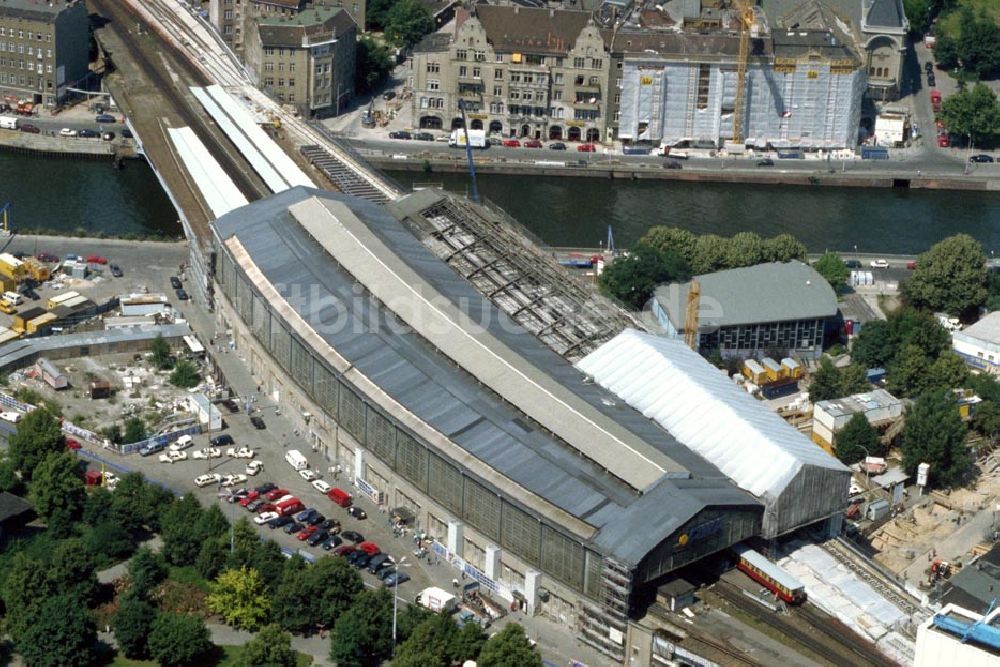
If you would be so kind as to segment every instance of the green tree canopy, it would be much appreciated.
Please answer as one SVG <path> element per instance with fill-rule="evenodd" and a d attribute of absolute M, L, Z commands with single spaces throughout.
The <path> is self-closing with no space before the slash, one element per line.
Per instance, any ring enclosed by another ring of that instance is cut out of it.
<path fill-rule="evenodd" d="M 2 595 L 5 608 L 5 628 L 15 640 L 22 636 L 40 613 L 41 603 L 55 593 L 47 576 L 45 564 L 20 552 L 17 552 L 7 564 L 6 571 L 2 573 L 3 579 Z"/>
<path fill-rule="evenodd" d="M 116 644 L 125 656 L 132 659 L 143 659 L 149 655 L 148 639 L 157 615 L 156 609 L 147 600 L 134 597 L 126 597 L 122 601 L 112 621 Z"/>
<path fill-rule="evenodd" d="M 835 449 L 837 457 L 844 463 L 848 465 L 861 461 L 867 456 L 866 452 L 873 456 L 881 455 L 881 447 L 878 440 L 878 433 L 871 425 L 863 413 L 855 413 L 840 432 L 835 436 Z"/>
<path fill-rule="evenodd" d="M 389 591 L 383 588 L 377 591 L 365 590 L 359 595 L 348 611 L 338 618 L 331 634 L 331 646 L 330 659 L 340 667 L 375 667 L 379 665 L 391 655 L 393 647 L 392 638 L 392 599 Z"/>
<path fill-rule="evenodd" d="M 905 14 L 910 23 L 910 32 L 915 35 L 921 35 L 928 29 L 930 22 L 930 0 L 903 0 Z"/>
<path fill-rule="evenodd" d="M 14 463 L 8 455 L 0 455 L 0 490 L 18 495 L 23 495 L 25 488 L 24 483 L 17 473 L 17 469 Z"/>
<path fill-rule="evenodd" d="M 599 279 L 599 284 L 602 292 L 620 301 L 635 310 L 641 310 L 651 297 L 657 286 L 661 284 L 686 279 L 689 275 L 688 267 L 681 256 L 671 252 L 663 253 L 650 246 L 641 244 L 636 246 L 628 256 L 618 258 L 603 270 Z"/>
<path fill-rule="evenodd" d="M 765 261 L 780 262 L 786 262 L 795 260 L 804 261 L 807 257 L 807 249 L 805 245 L 793 236 L 786 233 L 782 233 L 765 241 Z"/>
<path fill-rule="evenodd" d="M 83 522 L 90 526 L 94 526 L 108 519 L 110 515 L 113 500 L 111 491 L 104 487 L 95 487 L 88 492 L 84 505 L 82 516 Z"/>
<path fill-rule="evenodd" d="M 991 443 L 995 443 L 1000 435 L 1000 406 L 994 400 L 985 400 L 976 407 L 972 422 L 974 429 Z"/>
<path fill-rule="evenodd" d="M 530 644 L 521 625 L 511 622 L 484 644 L 477 663 L 478 667 L 542 667 L 542 659 L 536 648 Z"/>
<path fill-rule="evenodd" d="M 95 559 L 81 538 L 70 538 L 59 541 L 52 552 L 49 573 L 50 582 L 53 588 L 61 593 L 69 594 L 82 601 L 87 606 L 96 601 L 98 592 L 98 584 Z"/>
<path fill-rule="evenodd" d="M 244 646 L 244 650 L 234 662 L 234 667 L 297 667 L 297 655 L 291 645 L 291 635 L 283 630 L 276 624 L 270 624 L 261 629 L 259 633 Z"/>
<path fill-rule="evenodd" d="M 942 487 L 949 488 L 960 485 L 965 478 L 971 463 L 971 457 L 965 444 L 966 426 L 961 420 L 953 393 L 948 390 L 923 393 L 907 411 L 901 444 L 904 468 L 908 474 L 915 475 L 917 467 L 922 462 L 930 463 L 929 483 L 930 487 Z"/>
<path fill-rule="evenodd" d="M 942 240 L 920 256 L 912 278 L 904 285 L 904 293 L 915 306 L 936 311 L 943 311 L 956 316 L 967 314 L 985 303 L 987 294 L 986 287 L 987 270 L 985 257 L 980 243 L 967 234 L 958 234 Z"/>
<path fill-rule="evenodd" d="M 143 546 L 138 549 L 128 563 L 128 571 L 130 582 L 129 594 L 139 598 L 148 599 L 152 590 L 167 577 L 167 570 L 162 556 Z"/>
<path fill-rule="evenodd" d="M 394 3 L 394 0 L 371 0 L 366 6 L 365 18 L 369 30 L 374 31 L 382 31 L 385 25 L 388 13 Z"/>
<path fill-rule="evenodd" d="M 238 569 L 224 570 L 215 581 L 209 584 L 210 591 L 206 599 L 207 608 L 212 612 L 221 616 L 226 623 L 237 629 L 256 630 L 268 616 L 271 609 L 271 601 L 259 572 L 245 566 Z"/>
<path fill-rule="evenodd" d="M 952 133 L 965 137 L 970 137 L 975 146 L 991 146 L 996 144 L 1000 138 L 1000 103 L 995 93 L 985 84 L 977 83 L 970 89 L 960 91 L 944 99 L 939 118 Z"/>
<path fill-rule="evenodd" d="M 407 639 L 397 649 L 392 663 L 393 667 L 423 667 L 431 665 L 448 665 L 456 663 L 456 659 L 452 652 L 459 630 L 452 617 L 442 614 L 434 614 L 418 625 Z"/>
<path fill-rule="evenodd" d="M 697 237 L 691 256 L 690 267 L 692 273 L 698 275 L 710 273 L 730 267 L 727 262 L 733 255 L 728 251 L 729 239 L 713 234 L 708 234 Z"/>
<path fill-rule="evenodd" d="M 46 409 L 38 408 L 24 415 L 18 424 L 16 432 L 8 438 L 10 460 L 26 481 L 31 479 L 35 469 L 48 454 L 65 451 L 65 439 L 61 431 L 58 419 Z"/>
<path fill-rule="evenodd" d="M 153 623 L 148 639 L 149 651 L 152 657 L 165 667 L 179 667 L 198 664 L 198 660 L 204 656 L 212 647 L 207 629 L 203 620 L 196 616 L 177 613 L 159 613 Z"/>
<path fill-rule="evenodd" d="M 141 417 L 131 417 L 126 421 L 123 439 L 125 443 L 133 443 L 142 441 L 146 439 L 147 433 L 145 423 Z"/>
<path fill-rule="evenodd" d="M 200 550 L 203 539 L 214 535 L 204 536 L 198 528 L 203 510 L 194 494 L 187 494 L 168 507 L 161 515 L 161 536 L 163 540 L 162 552 L 168 562 L 180 566 L 193 565 Z"/>
<path fill-rule="evenodd" d="M 833 252 L 826 252 L 815 263 L 813 267 L 831 286 L 838 294 L 846 289 L 846 282 L 850 276 L 850 270 L 839 255 Z"/>
<path fill-rule="evenodd" d="M 377 43 L 370 37 L 366 35 L 359 38 L 356 45 L 355 89 L 360 95 L 373 91 L 387 79 L 393 68 L 393 57 L 386 47 Z"/>
<path fill-rule="evenodd" d="M 84 602 L 71 594 L 62 594 L 48 597 L 40 601 L 37 613 L 14 638 L 16 650 L 28 667 L 89 667 L 96 663 L 94 649 L 97 638 L 95 625 Z"/>
<path fill-rule="evenodd" d="M 102 563 L 109 566 L 115 561 L 132 553 L 135 547 L 135 542 L 131 534 L 118 523 L 112 520 L 106 519 L 96 525 L 84 535 L 88 550 L 99 557 L 103 557 Z"/>
<path fill-rule="evenodd" d="M 173 367 L 173 359 L 170 347 L 166 340 L 163 338 L 162 334 L 158 334 L 151 344 L 151 353 L 153 365 L 158 369 L 165 370 Z"/>
<path fill-rule="evenodd" d="M 818 368 L 812 377 L 809 387 L 809 400 L 814 403 L 825 400 L 830 400 L 842 397 L 842 384 L 840 372 L 827 357 L 823 357 Z"/>
<path fill-rule="evenodd" d="M 39 516 L 46 521 L 48 528 L 58 535 L 67 535 L 72 531 L 74 522 L 78 521 L 82 513 L 85 501 L 85 489 L 81 463 L 74 453 L 66 451 L 60 453 L 51 453 L 36 466 L 29 488 L 29 498 Z"/>
<path fill-rule="evenodd" d="M 733 267 L 753 266 L 767 260 L 765 243 L 758 235 L 752 232 L 739 232 L 730 238 L 726 246 L 726 266 Z"/>
<path fill-rule="evenodd" d="M 169 379 L 170 383 L 179 388 L 191 388 L 197 386 L 201 381 L 201 377 L 195 365 L 186 359 L 182 359 L 177 362 Z"/>
<path fill-rule="evenodd" d="M 886 321 L 877 320 L 865 324 L 860 333 L 852 344 L 851 354 L 854 361 L 866 368 L 874 368 L 879 367 L 889 369 L 894 365 L 903 349 L 908 345 L 914 345 L 932 362 L 946 350 L 950 349 L 951 341 L 949 333 L 928 313 L 918 311 L 912 308 L 904 308 L 889 315 Z"/>
<path fill-rule="evenodd" d="M 384 32 L 385 38 L 391 43 L 404 48 L 410 48 L 417 44 L 423 37 L 434 31 L 435 26 L 433 17 L 428 9 L 416 0 L 397 0 L 386 14 Z"/>
<path fill-rule="evenodd" d="M 986 13 L 977 13 L 967 6 L 962 6 L 956 10 L 960 13 L 957 36 L 946 31 L 938 36 L 934 51 L 935 57 L 940 67 L 947 69 L 960 68 L 983 79 L 990 79 L 1000 76 L 1000 52 L 995 45 L 1000 44 L 1000 26 L 995 18 Z"/>
<path fill-rule="evenodd" d="M 640 239 L 639 243 L 653 247 L 663 253 L 672 252 L 677 254 L 690 264 L 693 258 L 693 253 L 697 238 L 695 234 L 685 229 L 673 227 L 655 226 L 648 230 L 644 236 Z"/>

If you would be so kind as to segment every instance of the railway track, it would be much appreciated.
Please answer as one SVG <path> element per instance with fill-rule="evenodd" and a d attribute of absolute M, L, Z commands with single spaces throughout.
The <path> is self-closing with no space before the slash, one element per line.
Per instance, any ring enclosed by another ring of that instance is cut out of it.
<path fill-rule="evenodd" d="M 702 646 L 707 647 L 729 658 L 727 665 L 743 664 L 749 667 L 764 667 L 764 663 L 752 659 L 743 652 L 716 640 L 707 633 L 694 626 L 679 628 L 676 623 L 665 610 L 657 605 L 652 605 L 647 613 L 668 625 L 666 631 L 671 637 L 677 637 L 676 644 L 702 656 L 703 652 Z M 678 634 L 668 628 L 675 628 L 684 634 Z M 714 656 L 703 656 L 709 658 Z"/>
<path fill-rule="evenodd" d="M 893 667 L 897 664 L 885 656 L 871 643 L 859 637 L 843 624 L 817 610 L 808 603 L 791 608 L 791 613 L 798 616 L 817 632 L 825 636 L 827 641 L 820 640 L 778 614 L 769 614 L 763 620 L 787 638 L 805 648 L 815 655 L 823 658 L 836 665 L 847 665 Z M 724 580 L 720 580 L 710 588 L 717 595 L 737 608 L 756 617 L 761 617 L 761 606 L 744 596 L 740 588 Z"/>
<path fill-rule="evenodd" d="M 912 618 L 922 615 L 926 613 L 898 583 L 856 554 L 854 549 L 840 538 L 825 541 L 821 547 L 843 565 L 854 572 L 880 594 Z"/>
<path fill-rule="evenodd" d="M 173 106 L 173 110 L 182 121 L 191 128 L 245 196 L 251 201 L 259 199 L 268 194 L 266 188 L 254 182 L 246 172 L 249 167 L 240 163 L 207 126 L 203 116 L 195 112 L 187 102 L 187 90 L 179 91 L 177 95 L 166 94 L 184 83 L 175 83 L 164 71 L 160 65 L 150 60 L 139 37 L 128 29 L 138 20 L 145 22 L 142 17 L 130 11 L 127 4 L 114 0 L 91 0 L 92 7 L 102 16 L 110 21 L 102 30 L 113 30 L 116 36 L 127 48 L 127 54 L 112 54 L 113 58 L 129 58 L 142 70 L 152 85 L 165 93 L 163 97 Z M 155 27 L 146 25 L 151 28 L 150 34 L 160 42 L 160 46 L 175 57 L 171 59 L 193 85 L 207 85 L 211 83 L 203 73 L 189 64 L 184 54 L 178 53 Z M 144 110 L 148 113 L 162 115 L 160 110 Z"/>

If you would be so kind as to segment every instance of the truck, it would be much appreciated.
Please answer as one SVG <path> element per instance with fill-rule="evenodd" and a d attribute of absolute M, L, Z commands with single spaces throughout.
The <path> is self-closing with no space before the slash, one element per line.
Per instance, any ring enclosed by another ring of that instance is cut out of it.
<path fill-rule="evenodd" d="M 483 149 L 488 146 L 486 134 L 485 130 L 471 130 L 457 129 L 452 131 L 448 143 L 450 147 L 460 147 L 464 148 L 466 145 L 466 139 L 468 136 L 468 142 L 471 147 Z"/>
<path fill-rule="evenodd" d="M 435 613 L 441 612 L 450 613 L 456 610 L 458 605 L 458 598 L 454 595 L 445 590 L 438 587 L 429 587 L 422 590 L 416 597 L 416 603 L 421 606 Z"/>
<path fill-rule="evenodd" d="M 9 116 L 0 116 L 0 129 L 5 129 L 14 130 L 18 129 L 18 118 Z"/>
<path fill-rule="evenodd" d="M 275 511 L 281 516 L 289 516 L 305 509 L 304 506 L 298 498 L 293 496 L 293 497 L 281 500 L 275 504 Z"/>
<path fill-rule="evenodd" d="M 296 470 L 299 471 L 307 469 L 309 465 L 308 461 L 304 455 L 298 450 L 293 449 L 288 451 L 285 456 L 286 461 Z"/>

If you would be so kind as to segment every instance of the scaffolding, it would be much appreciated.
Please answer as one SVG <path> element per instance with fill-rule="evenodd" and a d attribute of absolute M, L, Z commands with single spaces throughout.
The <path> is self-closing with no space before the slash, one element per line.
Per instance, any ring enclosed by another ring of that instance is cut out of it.
<path fill-rule="evenodd" d="M 444 197 L 419 213 L 426 222 L 424 244 L 500 309 L 562 357 L 574 362 L 592 351 L 627 327 L 641 326 L 633 318 L 574 279 L 550 256 L 545 253 L 517 227 L 517 223 L 501 211 L 481 206 L 450 196 Z"/>
<path fill-rule="evenodd" d="M 632 576 L 628 568 L 610 558 L 605 558 L 602 563 L 600 582 L 600 603 L 585 602 L 581 631 L 581 641 L 589 646 L 619 662 L 624 661 L 624 645 L 627 632 L 632 584 Z"/>

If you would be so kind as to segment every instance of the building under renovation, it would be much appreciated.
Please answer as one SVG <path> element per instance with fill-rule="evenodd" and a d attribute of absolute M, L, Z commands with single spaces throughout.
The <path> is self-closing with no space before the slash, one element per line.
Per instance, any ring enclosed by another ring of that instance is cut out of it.
<path fill-rule="evenodd" d="M 742 105 L 738 101 L 741 21 L 734 7 L 706 7 L 694 2 L 700 21 L 674 22 L 671 29 L 619 33 L 615 38 L 616 45 L 627 44 L 622 65 L 621 99 L 618 138 L 628 142 L 649 142 L 666 146 L 688 145 L 717 147 L 733 139 L 735 115 L 739 106 L 739 144 L 758 147 L 838 148 L 855 146 L 861 114 L 861 103 L 868 81 L 863 58 L 839 22 L 832 20 L 829 25 L 814 22 L 805 27 L 771 29 L 763 12 L 755 9 L 746 58 Z"/>

